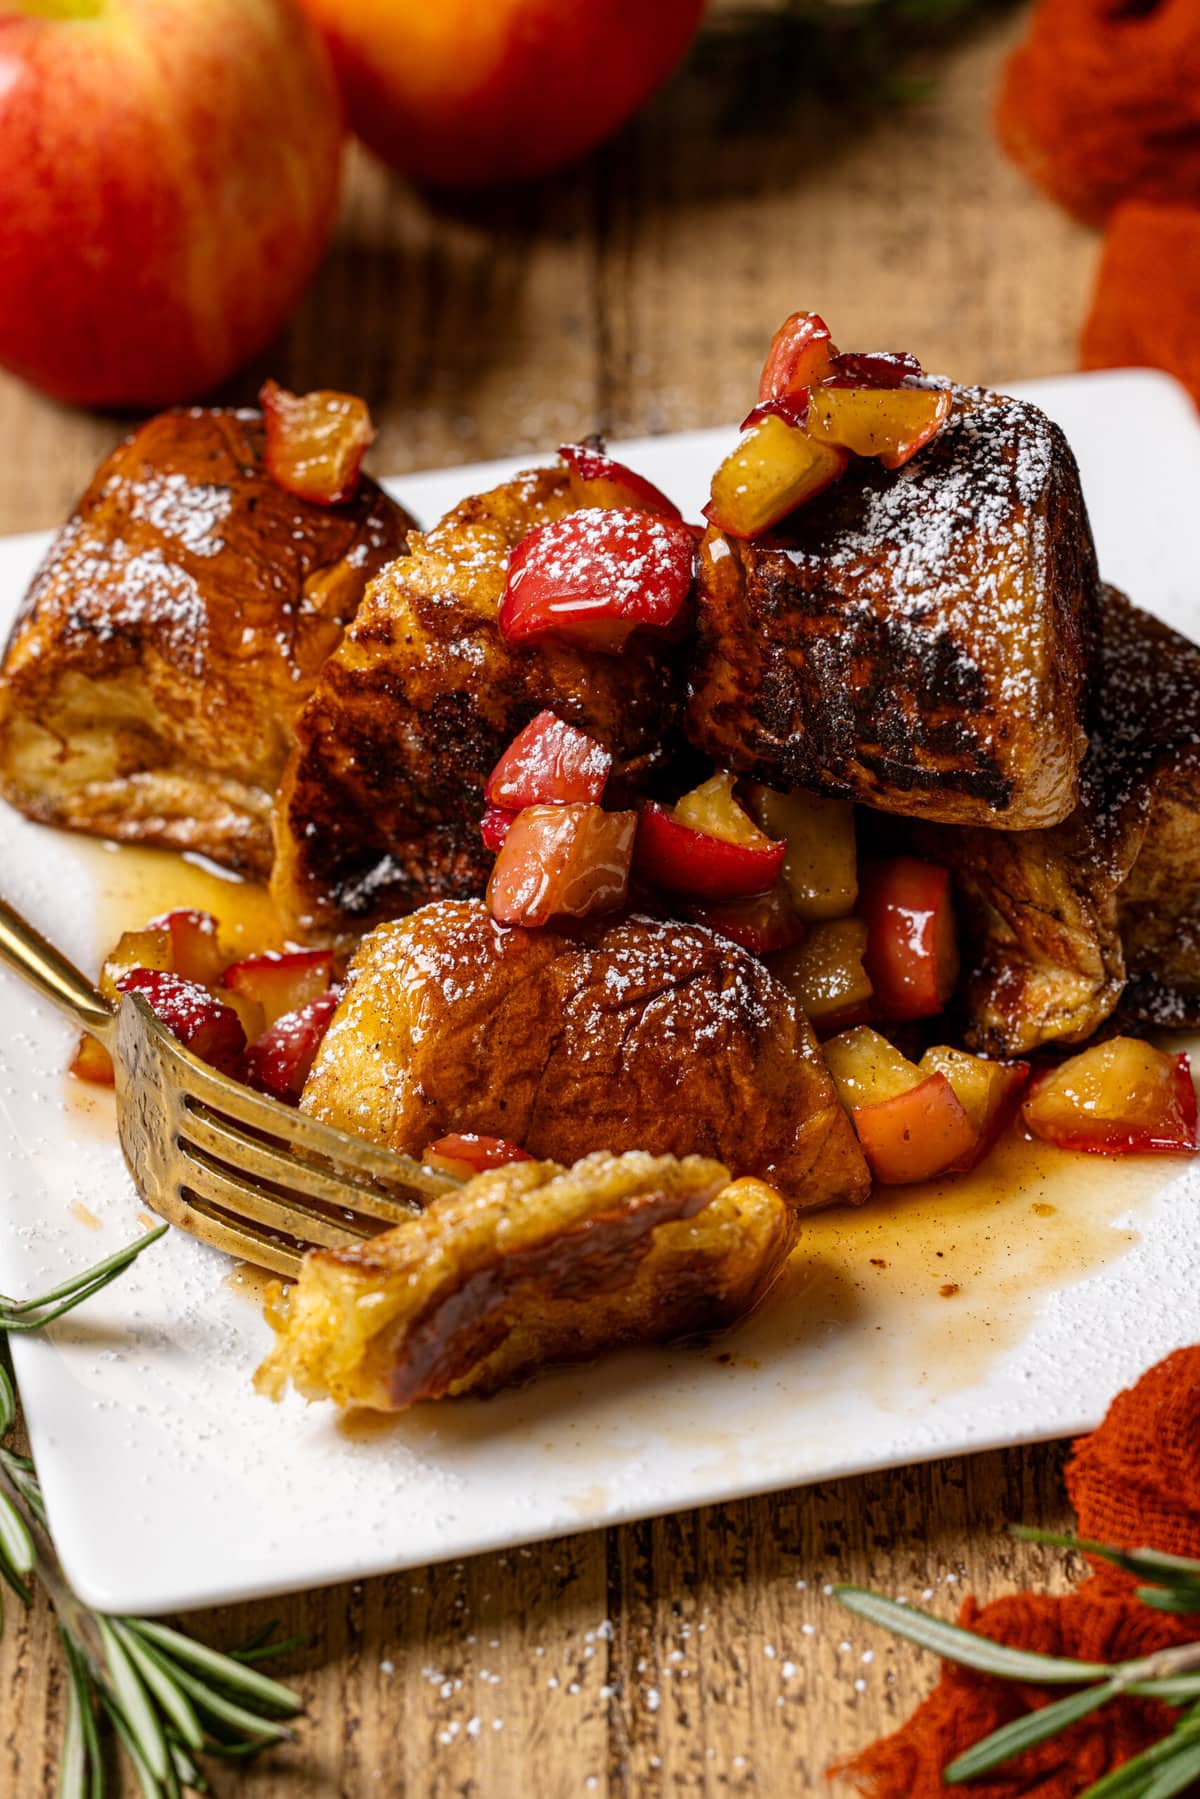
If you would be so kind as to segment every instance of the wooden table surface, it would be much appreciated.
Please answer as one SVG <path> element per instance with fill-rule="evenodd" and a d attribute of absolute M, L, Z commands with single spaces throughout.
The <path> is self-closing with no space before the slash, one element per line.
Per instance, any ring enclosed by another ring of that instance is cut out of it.
<path fill-rule="evenodd" d="M 338 242 L 286 339 L 230 389 L 247 400 L 268 368 L 289 384 L 363 391 L 382 427 L 373 465 L 384 473 L 550 447 L 598 427 L 617 436 L 723 423 L 744 411 L 769 332 L 795 306 L 818 307 L 844 343 L 906 347 L 961 379 L 995 382 L 1070 370 L 1098 244 L 1036 195 L 1001 158 L 989 134 L 990 95 L 1022 20 L 1009 12 L 938 55 L 929 99 L 878 113 L 833 112 L 807 96 L 783 118 L 749 92 L 731 109 L 728 64 L 709 44 L 632 127 L 581 168 L 528 192 L 452 203 L 425 200 L 360 156 L 352 157 Z M 295 1745 L 242 1774 L 216 1773 L 217 1792 L 565 1799 L 586 1795 L 808 1794 L 824 1791 L 823 1766 L 899 1722 L 934 1679 L 934 1664 L 849 1620 L 822 1588 L 840 1578 L 929 1599 L 949 1615 L 966 1589 L 989 1597 L 1048 1572 L 1042 1555 L 1003 1538 L 1006 1520 L 1062 1524 L 1061 1447 L 1044 1446 L 832 1483 L 191 1620 L 213 1643 L 233 1645 L 272 1615 L 311 1640 L 289 1669 L 309 1705 Z M 0 532 L 57 524 L 122 424 L 61 409 L 0 378 Z M 40 1601 L 27 1613 L 8 1603 L 0 1652 L 0 1794 L 50 1794 L 62 1722 L 63 1682 L 50 1613 Z"/>

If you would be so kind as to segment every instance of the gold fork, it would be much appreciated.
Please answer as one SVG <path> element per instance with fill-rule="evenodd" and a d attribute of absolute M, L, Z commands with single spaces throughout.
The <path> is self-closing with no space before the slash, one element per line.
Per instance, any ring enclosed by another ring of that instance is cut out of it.
<path fill-rule="evenodd" d="M 126 994 L 114 1008 L 69 960 L 0 897 L 0 958 L 108 1050 L 114 1062 L 118 1127 L 122 1149 L 137 1191 L 156 1213 L 218 1249 L 289 1278 L 296 1278 L 305 1248 L 349 1246 L 417 1213 L 428 1200 L 460 1186 L 453 1178 L 309 1118 L 224 1076 L 194 1056 L 161 1024 L 141 994 Z"/>

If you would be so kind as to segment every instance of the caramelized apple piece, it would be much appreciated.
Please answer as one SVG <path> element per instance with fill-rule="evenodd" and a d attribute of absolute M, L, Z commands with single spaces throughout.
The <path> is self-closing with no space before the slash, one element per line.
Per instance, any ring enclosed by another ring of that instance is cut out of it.
<path fill-rule="evenodd" d="M 318 390 L 297 396 L 268 379 L 258 394 L 266 422 L 266 468 L 277 485 L 301 499 L 328 506 L 349 500 L 357 488 L 362 460 L 376 434 L 366 404 L 360 398 L 331 390 Z"/>
<path fill-rule="evenodd" d="M 514 813 L 534 804 L 600 803 L 612 763 L 612 755 L 589 734 L 562 720 L 551 710 L 543 710 L 514 739 L 493 770 L 485 789 L 487 805 Z"/>
<path fill-rule="evenodd" d="M 875 1031 L 861 1026 L 824 1044 L 826 1060 L 844 1103 L 850 1111 L 863 1150 L 875 1179 L 884 1184 L 908 1184 L 958 1169 L 974 1154 L 980 1136 L 946 1076 L 939 1072 L 927 1075 Z"/>
<path fill-rule="evenodd" d="M 69 1074 L 88 1083 L 112 1087 L 115 1082 L 115 1069 L 108 1051 L 93 1037 L 84 1033 L 80 1039 L 75 1056 L 68 1069 Z"/>
<path fill-rule="evenodd" d="M 990 1149 L 1015 1116 L 1029 1076 L 1029 1067 L 1027 1063 L 990 1061 L 950 1046 L 937 1046 L 925 1051 L 919 1066 L 926 1074 L 941 1073 L 948 1079 L 977 1133 L 977 1142 L 969 1157 L 956 1167 L 956 1172 L 964 1172 L 977 1164 Z"/>
<path fill-rule="evenodd" d="M 757 537 L 825 489 L 844 472 L 850 458 L 845 450 L 819 442 L 806 431 L 773 413 L 761 418 L 743 434 L 713 475 L 709 503 L 702 509 L 711 522 L 731 535 L 745 540 Z"/>
<path fill-rule="evenodd" d="M 760 957 L 786 949 L 802 940 L 805 928 L 795 911 L 785 886 L 779 882 L 770 891 L 747 898 L 712 904 L 687 906 L 687 914 L 690 919 L 729 939 L 751 953 Z"/>
<path fill-rule="evenodd" d="M 801 790 L 783 794 L 757 783 L 747 787 L 747 803 L 752 814 L 769 836 L 786 841 L 783 877 L 799 917 L 810 922 L 843 917 L 853 911 L 858 893 L 854 806 L 850 803 Z"/>
<path fill-rule="evenodd" d="M 768 839 L 734 797 L 732 775 L 719 774 L 684 796 L 671 811 L 655 802 L 646 803 L 640 815 L 637 844 L 638 870 L 651 884 L 706 900 L 726 901 L 768 892 L 775 884 L 782 868 L 786 845 Z"/>
<path fill-rule="evenodd" d="M 219 981 L 227 958 L 220 945 L 217 919 L 208 912 L 188 908 L 172 910 L 151 920 L 147 930 L 164 930 L 168 933 L 171 949 L 170 970 L 185 979 L 207 985 Z"/>
<path fill-rule="evenodd" d="M 946 1077 L 939 1073 L 922 1080 L 918 1085 L 887 1100 L 855 1109 L 853 1116 L 860 1143 L 875 1179 L 886 1186 L 908 1184 L 955 1172 L 972 1163 L 979 1142 L 975 1130 Z"/>
<path fill-rule="evenodd" d="M 932 1016 L 941 1011 L 953 993 L 959 969 L 956 922 L 948 870 L 910 857 L 863 865 L 860 911 L 868 927 L 867 972 L 874 988 L 879 1015 L 887 1019 L 908 1020 Z"/>
<path fill-rule="evenodd" d="M 297 1009 L 280 1017 L 248 1047 L 241 1061 L 240 1077 L 249 1085 L 285 1103 L 297 1103 L 338 1002 L 338 994 L 331 989 Z"/>
<path fill-rule="evenodd" d="M 141 993 L 159 1019 L 191 1053 L 225 1072 L 232 1072 L 245 1045 L 245 1034 L 235 1012 L 205 987 L 169 972 L 139 968 L 122 975 L 116 983 L 120 994 Z"/>
<path fill-rule="evenodd" d="M 430 1144 L 421 1158 L 426 1165 L 466 1180 L 488 1170 L 534 1159 L 526 1151 L 502 1138 L 471 1133 L 451 1133 Z"/>
<path fill-rule="evenodd" d="M 487 889 L 487 902 L 493 918 L 505 925 L 543 926 L 555 917 L 577 917 L 617 909 L 625 901 L 638 817 L 634 812 L 606 812 L 594 804 L 531 806 L 516 816 L 497 857 Z"/>
<path fill-rule="evenodd" d="M 694 575 L 696 538 L 687 524 L 625 508 L 587 508 L 540 526 L 529 533 L 511 554 L 499 612 L 500 633 L 509 644 L 551 638 L 609 654 L 619 654 L 632 632 L 642 626 L 662 630 L 673 625 L 690 592 Z"/>
<path fill-rule="evenodd" d="M 823 444 L 837 446 L 863 457 L 877 457 L 886 468 L 900 468 L 931 440 L 949 416 L 952 402 L 948 389 L 856 387 L 829 386 L 816 387 L 810 392 L 806 428 L 811 438 Z"/>
<path fill-rule="evenodd" d="M 832 373 L 837 352 L 828 328 L 820 315 L 801 311 L 792 314 L 775 333 L 761 372 L 759 388 L 759 401 L 764 402 L 809 388 Z"/>
<path fill-rule="evenodd" d="M 569 469 L 571 496 L 579 508 L 612 507 L 629 509 L 679 521 L 683 519 L 680 510 L 665 494 L 642 476 L 603 452 L 586 444 L 568 444 L 560 447 L 560 456 Z"/>
<path fill-rule="evenodd" d="M 890 388 L 901 387 L 909 378 L 921 378 L 924 372 L 918 359 L 909 352 L 868 351 L 839 353 L 833 357 L 832 371 L 825 379 L 833 385 Z"/>
<path fill-rule="evenodd" d="M 677 821 L 696 832 L 759 851 L 775 847 L 736 798 L 734 777 L 729 772 L 718 772 L 679 799 L 672 810 Z"/>
<path fill-rule="evenodd" d="M 1105 1154 L 1195 1152 L 1197 1145 L 1197 1103 L 1187 1055 L 1169 1055 L 1136 1038 L 1117 1037 L 1072 1057 L 1035 1083 L 1022 1108 L 1025 1124 L 1036 1135 L 1063 1148 Z"/>
<path fill-rule="evenodd" d="M 498 853 L 503 844 L 514 821 L 518 814 L 506 809 L 490 806 L 486 809 L 480 825 L 481 837 L 485 847 L 494 854 Z"/>
<path fill-rule="evenodd" d="M 284 1015 L 298 1010 L 328 990 L 333 980 L 334 960 L 331 952 L 322 950 L 268 951 L 239 961 L 225 970 L 223 983 L 226 988 L 261 1007 L 264 1017 L 263 1028 L 271 1026 Z"/>
<path fill-rule="evenodd" d="M 772 974 L 785 986 L 820 1035 L 845 1030 L 868 1019 L 873 988 L 862 964 L 867 942 L 867 928 L 860 919 L 848 918 L 816 923 L 802 943 L 769 960 Z"/>
<path fill-rule="evenodd" d="M 136 969 L 149 969 L 174 973 L 173 948 L 170 933 L 165 926 L 159 925 L 140 931 L 124 932 L 104 961 L 99 981 L 100 992 L 114 1005 L 120 999 L 120 978 Z"/>

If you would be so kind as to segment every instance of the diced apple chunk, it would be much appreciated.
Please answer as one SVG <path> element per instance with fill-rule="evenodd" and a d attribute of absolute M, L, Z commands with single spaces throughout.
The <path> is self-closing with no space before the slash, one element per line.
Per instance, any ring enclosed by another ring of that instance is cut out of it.
<path fill-rule="evenodd" d="M 864 1021 L 873 992 L 863 964 L 868 932 L 862 920 L 847 918 L 816 923 L 802 943 L 773 956 L 768 964 L 773 975 L 785 986 L 817 1031 L 844 1030 L 859 1021 Z"/>
<path fill-rule="evenodd" d="M 960 1170 L 973 1154 L 978 1138 L 967 1114 L 944 1075 L 934 1074 L 902 1093 L 879 1103 L 856 1108 L 853 1115 L 860 1142 L 875 1179 L 886 1185 L 909 1184 Z"/>
<path fill-rule="evenodd" d="M 981 1160 L 1016 1114 L 1022 1092 L 1029 1078 L 1028 1063 L 990 1061 L 950 1046 L 936 1046 L 927 1050 L 921 1058 L 920 1067 L 926 1074 L 941 1073 L 947 1078 L 977 1133 L 977 1143 L 964 1170 Z"/>
<path fill-rule="evenodd" d="M 909 1184 L 958 1169 L 973 1152 L 979 1135 L 949 1081 L 943 1073 L 926 1074 L 878 1033 L 864 1026 L 831 1039 L 824 1046 L 826 1061 L 843 1102 L 849 1110 L 873 1176 L 884 1185 Z"/>
<path fill-rule="evenodd" d="M 929 442 L 948 418 L 951 408 L 950 390 L 909 387 L 898 388 L 821 386 L 810 391 L 806 427 L 813 440 L 844 449 L 863 457 L 877 457 L 887 468 L 899 468 Z"/>
<path fill-rule="evenodd" d="M 115 1005 L 120 999 L 119 980 L 137 968 L 174 972 L 173 949 L 170 933 L 164 925 L 137 931 L 124 932 L 104 961 L 99 982 L 100 992 Z"/>
<path fill-rule="evenodd" d="M 76 1054 L 67 1071 L 74 1077 L 89 1083 L 112 1087 L 115 1082 L 115 1069 L 110 1055 L 100 1042 L 85 1033 L 80 1039 Z"/>
<path fill-rule="evenodd" d="M 212 914 L 191 908 L 173 910 L 150 921 L 149 930 L 166 930 L 170 938 L 172 957 L 171 970 L 185 980 L 211 985 L 219 980 L 227 958 L 219 942 L 217 921 Z"/>
<path fill-rule="evenodd" d="M 788 844 L 782 873 L 798 915 L 807 922 L 841 918 L 854 911 L 858 890 L 854 807 L 851 803 L 801 790 L 782 793 L 757 783 L 747 789 L 748 808 L 766 834 Z"/>
<path fill-rule="evenodd" d="M 1023 1105 L 1023 1119 L 1034 1134 L 1063 1148 L 1108 1154 L 1194 1152 L 1197 1147 L 1197 1104 L 1187 1055 L 1171 1055 L 1135 1038 L 1117 1037 L 1070 1058 L 1036 1083 Z"/>
<path fill-rule="evenodd" d="M 849 458 L 846 451 L 818 442 L 801 427 L 788 424 L 778 414 L 768 414 L 747 429 L 713 476 L 709 502 L 704 509 L 705 515 L 721 529 L 742 540 L 757 537 L 825 489 L 846 470 Z"/>
<path fill-rule="evenodd" d="M 279 952 L 268 952 L 238 961 L 225 971 L 223 981 L 225 987 L 261 1008 L 264 1021 L 255 1032 L 247 1032 L 251 1040 L 286 1014 L 297 1011 L 328 990 L 332 982 L 334 962 L 331 952 L 319 950 L 290 950 Z"/>
<path fill-rule="evenodd" d="M 833 1038 L 824 1045 L 825 1059 L 845 1107 L 852 1112 L 858 1107 L 885 1101 L 909 1090 L 926 1078 L 920 1069 L 878 1032 L 866 1026 L 859 1026 Z"/>

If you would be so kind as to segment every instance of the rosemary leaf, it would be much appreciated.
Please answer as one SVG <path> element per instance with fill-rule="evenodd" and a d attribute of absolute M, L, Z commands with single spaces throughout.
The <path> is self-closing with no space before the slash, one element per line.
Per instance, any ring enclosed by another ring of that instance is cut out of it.
<path fill-rule="evenodd" d="M 16 1398 L 14 1388 L 7 1368 L 0 1361 L 0 1436 L 7 1435 L 15 1422 L 16 1414 Z"/>
<path fill-rule="evenodd" d="M 118 1277 L 148 1248 L 165 1234 L 169 1227 L 164 1223 L 55 1288 L 35 1298 L 23 1301 L 0 1297 L 0 1329 L 18 1328 L 8 1321 L 22 1318 L 43 1311 L 63 1299 L 75 1304 Z"/>
<path fill-rule="evenodd" d="M 240 1649 L 229 1652 L 230 1658 L 244 1665 L 248 1665 L 278 1657 L 307 1646 L 309 1640 L 303 1633 L 266 1642 L 252 1642 Z"/>
<path fill-rule="evenodd" d="M 1044 1685 L 1069 1684 L 1110 1679 L 1119 1666 L 1058 1658 L 1011 1648 L 864 1589 L 850 1586 L 834 1587 L 834 1596 L 852 1612 L 959 1665 L 967 1666 L 992 1675 Z"/>
<path fill-rule="evenodd" d="M 175 1660 L 186 1664 L 244 1699 L 272 1708 L 285 1717 L 295 1716 L 302 1708 L 303 1702 L 297 1693 L 228 1655 L 223 1654 L 154 1621 L 130 1618 L 125 1621 L 139 1636 Z"/>
<path fill-rule="evenodd" d="M 134 1767 L 145 1799 L 163 1799 L 161 1782 L 156 1781 L 145 1761 L 138 1743 L 119 1705 L 102 1692 L 101 1698 L 104 1710 Z"/>
<path fill-rule="evenodd" d="M 108 1670 L 112 1680 L 115 1699 L 149 1773 L 160 1782 L 167 1783 L 169 1776 L 169 1755 L 162 1726 L 139 1677 L 111 1622 L 98 1614 L 97 1621 Z"/>
<path fill-rule="evenodd" d="M 1200 1585 L 1200 1561 L 1168 1554 L 1144 1547 L 1125 1550 L 1067 1533 L 1056 1533 L 1020 1525 L 1010 1527 L 1010 1534 L 1022 1541 L 1069 1549 L 1105 1560 L 1142 1580 L 1159 1585 Z"/>
<path fill-rule="evenodd" d="M 1176 1588 L 1148 1587 L 1143 1586 L 1136 1589 L 1138 1599 L 1148 1606 L 1161 1611 L 1177 1614 L 1200 1613 L 1200 1586 L 1191 1586 Z"/>
<path fill-rule="evenodd" d="M 0 1489 L 0 1556 L 19 1580 L 33 1572 L 36 1557 L 34 1544 L 28 1528 L 20 1514 L 6 1494 Z"/>
<path fill-rule="evenodd" d="M 91 1701 L 86 1689 L 81 1693 L 81 1682 L 68 1645 L 64 1637 L 63 1642 L 67 1663 L 67 1710 L 61 1749 L 58 1785 L 58 1799 L 88 1799 L 89 1777 L 87 1742 L 83 1721 L 83 1710 Z"/>
<path fill-rule="evenodd" d="M 88 1799 L 104 1799 L 105 1784 L 104 1767 L 98 1731 L 90 1672 L 85 1657 L 63 1625 L 59 1624 L 59 1634 L 66 1656 L 69 1678 L 76 1692 L 88 1769 Z"/>
<path fill-rule="evenodd" d="M 120 1620 L 112 1619 L 111 1626 L 133 1664 L 137 1674 L 153 1698 L 172 1723 L 187 1747 L 199 1751 L 204 1747 L 204 1733 L 195 1711 L 186 1695 L 139 1641 L 135 1632 Z"/>
<path fill-rule="evenodd" d="M 1031 1747 L 1052 1737 L 1108 1702 L 1123 1689 L 1116 1680 L 1086 1688 L 1063 1699 L 1031 1712 L 999 1728 L 960 1756 L 944 1770 L 943 1779 L 947 1784 L 958 1784 L 976 1779 Z"/>
<path fill-rule="evenodd" d="M 1144 1799 L 1174 1799 L 1175 1795 L 1195 1790 L 1193 1783 L 1200 1782 L 1200 1744 L 1192 1743 L 1183 1747 L 1176 1755 L 1165 1763 L 1156 1777 L 1145 1790 Z"/>

